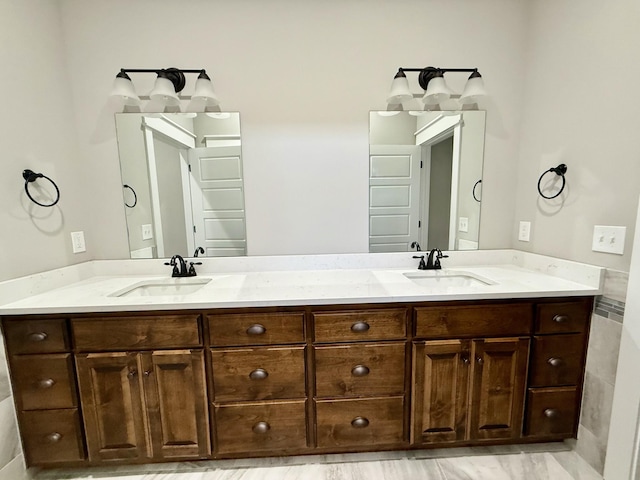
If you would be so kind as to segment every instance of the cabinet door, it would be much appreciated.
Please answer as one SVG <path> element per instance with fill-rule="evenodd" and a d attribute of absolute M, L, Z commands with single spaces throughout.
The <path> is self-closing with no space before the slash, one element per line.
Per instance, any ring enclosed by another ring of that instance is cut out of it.
<path fill-rule="evenodd" d="M 522 432 L 522 428 L 529 344 L 529 338 L 497 338 L 493 339 L 477 339 L 472 341 L 472 387 L 470 411 L 470 438 L 476 440 L 520 438 Z"/>
<path fill-rule="evenodd" d="M 146 408 L 149 421 L 152 457 L 156 459 L 185 458 L 200 458 L 210 455 L 209 426 L 204 367 L 204 354 L 202 350 L 175 350 L 173 351 L 156 351 L 141 354 L 142 366 L 142 376 L 145 387 Z"/>
<path fill-rule="evenodd" d="M 413 378 L 414 385 L 412 443 L 432 443 L 460 441 L 465 439 L 467 414 L 470 354 L 470 340 L 444 340 L 423 342 L 414 345 L 413 358 L 414 369 Z"/>
<path fill-rule="evenodd" d="M 122 352 L 86 354 L 76 356 L 81 402 L 83 411 L 89 457 L 91 461 L 126 459 L 140 459 L 149 457 L 144 425 L 144 415 L 142 399 L 142 389 L 138 354 L 129 354 Z"/>

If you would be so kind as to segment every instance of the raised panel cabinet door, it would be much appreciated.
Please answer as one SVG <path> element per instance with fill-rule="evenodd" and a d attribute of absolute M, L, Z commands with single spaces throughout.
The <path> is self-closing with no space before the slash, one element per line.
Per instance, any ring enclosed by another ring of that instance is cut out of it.
<path fill-rule="evenodd" d="M 93 461 L 127 459 L 127 460 L 149 458 L 149 454 L 145 431 L 142 392 L 142 381 L 140 373 L 139 355 L 122 352 L 81 354 L 76 357 L 81 403 L 83 412 L 89 459 Z"/>
<path fill-rule="evenodd" d="M 142 375 L 145 388 L 146 409 L 149 421 L 152 457 L 156 459 L 183 458 L 202 458 L 210 455 L 209 424 L 203 349 L 193 350 L 156 351 L 141 353 Z"/>
<path fill-rule="evenodd" d="M 444 340 L 442 341 L 429 341 L 414 344 L 413 357 L 414 372 L 413 374 L 414 394 L 413 402 L 412 443 L 429 443 L 452 442 L 464 440 L 466 433 L 470 361 L 470 340 Z"/>
<path fill-rule="evenodd" d="M 529 344 L 529 338 L 492 338 L 472 340 L 472 384 L 469 427 L 470 440 L 481 440 L 520 438 L 522 430 Z"/>

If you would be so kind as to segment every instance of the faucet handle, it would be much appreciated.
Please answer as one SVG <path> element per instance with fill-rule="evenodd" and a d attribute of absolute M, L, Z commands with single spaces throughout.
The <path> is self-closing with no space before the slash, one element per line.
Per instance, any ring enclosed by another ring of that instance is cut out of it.
<path fill-rule="evenodd" d="M 197 274 L 194 265 L 202 265 L 202 262 L 189 262 L 189 265 L 188 276 L 197 276 Z"/>

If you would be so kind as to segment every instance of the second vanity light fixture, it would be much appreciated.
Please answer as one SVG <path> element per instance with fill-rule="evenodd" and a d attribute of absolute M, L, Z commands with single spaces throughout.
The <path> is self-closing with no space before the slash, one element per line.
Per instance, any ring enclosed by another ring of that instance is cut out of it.
<path fill-rule="evenodd" d="M 121 69 L 115 79 L 110 97 L 120 102 L 125 106 L 140 106 L 142 102 L 135 89 L 128 73 L 155 73 L 157 77 L 153 88 L 146 99 L 150 99 L 148 111 L 158 110 L 162 112 L 167 107 L 171 107 L 179 111 L 182 99 L 191 100 L 186 110 L 192 112 L 204 111 L 208 107 L 218 106 L 220 102 L 216 95 L 210 78 L 204 69 L 179 69 L 171 67 L 159 69 Z M 192 96 L 179 96 L 186 84 L 185 73 L 192 74 L 199 74 L 195 84 L 195 88 Z"/>
<path fill-rule="evenodd" d="M 393 80 L 390 93 L 386 101 L 390 104 L 400 104 L 413 98 L 405 72 L 418 72 L 418 83 L 426 91 L 422 99 L 424 104 L 428 106 L 438 105 L 455 95 L 446 84 L 444 74 L 450 72 L 471 72 L 463 91 L 458 100 L 462 104 L 470 104 L 477 103 L 479 99 L 487 95 L 482 78 L 477 68 L 441 68 L 432 66 L 423 68 L 400 68 Z"/>

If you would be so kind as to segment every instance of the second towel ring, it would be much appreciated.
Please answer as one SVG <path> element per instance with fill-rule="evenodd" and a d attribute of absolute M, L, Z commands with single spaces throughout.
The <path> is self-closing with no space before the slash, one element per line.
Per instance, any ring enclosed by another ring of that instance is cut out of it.
<path fill-rule="evenodd" d="M 568 168 L 566 164 L 561 164 L 556 167 L 553 167 L 543 173 L 539 178 L 537 187 L 539 193 L 543 198 L 548 199 L 552 199 L 558 197 L 563 191 L 566 184 L 565 174 Z M 551 196 L 547 196 L 543 194 L 541 188 L 541 184 L 542 180 L 546 174 L 551 172 L 562 177 L 562 184 L 559 190 L 555 195 Z"/>
<path fill-rule="evenodd" d="M 472 194 L 475 201 L 480 202 L 481 202 L 481 199 L 478 199 L 477 195 L 476 197 L 476 187 L 480 184 L 482 183 L 482 179 L 479 179 L 474 185 L 472 190 Z"/>
<path fill-rule="evenodd" d="M 134 208 L 137 204 L 137 195 L 134 189 L 130 186 L 124 183 L 123 188 L 127 188 L 130 189 L 133 194 L 134 198 L 134 201 L 132 205 L 128 204 L 125 199 L 125 206 L 129 208 Z"/>
<path fill-rule="evenodd" d="M 41 173 L 36 173 L 29 169 L 23 171 L 22 175 L 25 181 L 24 188 L 27 195 L 29 199 L 38 205 L 44 207 L 52 207 L 57 204 L 60 198 L 60 192 L 58 187 L 56 183 L 50 178 L 46 176 Z M 28 187 L 30 182 L 35 182 L 38 178 L 43 178 L 47 180 L 52 184 L 55 189 L 56 193 L 56 198 L 53 202 L 49 204 L 45 204 L 41 203 L 34 199 L 31 195 Z"/>

